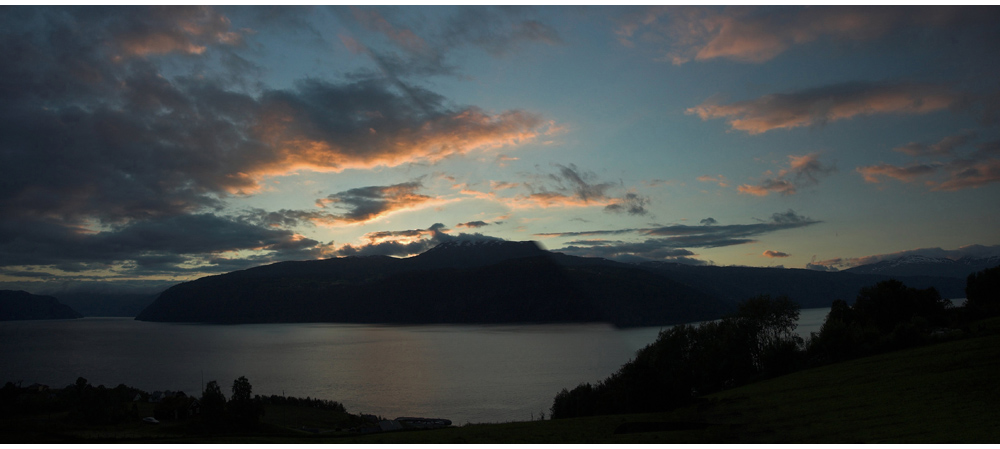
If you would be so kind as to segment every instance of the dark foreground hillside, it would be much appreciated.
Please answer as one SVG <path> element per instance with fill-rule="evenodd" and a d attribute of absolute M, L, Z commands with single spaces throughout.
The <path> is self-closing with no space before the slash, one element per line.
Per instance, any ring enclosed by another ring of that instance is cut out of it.
<path fill-rule="evenodd" d="M 359 443 L 800 443 L 997 443 L 1000 439 L 1000 389 L 995 373 L 1000 373 L 1000 335 L 994 334 L 879 355 L 807 370 L 707 396 L 699 403 L 663 413 L 587 417 L 549 421 L 469 426 L 418 433 L 381 434 L 336 441 Z"/>

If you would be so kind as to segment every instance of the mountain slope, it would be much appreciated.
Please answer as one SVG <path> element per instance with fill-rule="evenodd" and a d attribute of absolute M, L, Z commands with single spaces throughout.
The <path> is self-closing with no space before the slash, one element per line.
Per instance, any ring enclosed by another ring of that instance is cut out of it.
<path fill-rule="evenodd" d="M 875 274 L 891 276 L 937 276 L 959 278 L 963 280 L 970 274 L 1000 265 L 1000 256 L 986 257 L 979 258 L 966 256 L 958 259 L 939 258 L 915 255 L 911 255 L 851 268 L 843 271 L 859 274 Z"/>
<path fill-rule="evenodd" d="M 136 318 L 149 321 L 240 323 L 279 322 L 413 323 L 510 323 L 607 322 L 621 326 L 664 325 L 715 318 L 728 311 L 727 305 L 694 289 L 626 265 L 599 269 L 603 262 L 582 260 L 571 266 L 558 263 L 552 253 L 542 250 L 533 242 L 487 242 L 445 243 L 420 255 L 405 259 L 382 257 L 355 257 L 303 262 L 287 262 L 184 282 L 165 291 Z"/>
<path fill-rule="evenodd" d="M 68 319 L 81 318 L 82 315 L 66 305 L 60 303 L 56 298 L 49 296 L 34 295 L 24 291 L 0 290 L 0 321 L 56 319 Z"/>
<path fill-rule="evenodd" d="M 404 259 L 383 256 L 351 257 L 311 261 L 283 262 L 182 283 L 165 291 L 136 318 L 151 321 L 238 323 L 290 322 L 395 323 L 493 323 L 606 322 L 619 326 L 654 326 L 715 319 L 734 309 L 737 302 L 762 294 L 787 295 L 804 308 L 828 307 L 838 298 L 852 303 L 860 289 L 894 277 L 914 288 L 936 287 L 945 298 L 964 297 L 964 279 L 949 277 L 912 277 L 770 268 L 696 266 L 666 263 L 626 264 L 603 259 L 579 257 L 545 251 L 533 242 L 484 241 L 448 241 L 420 255 Z"/>
<path fill-rule="evenodd" d="M 801 269 L 742 267 L 696 266 L 672 263 L 646 262 L 638 266 L 658 273 L 677 282 L 689 285 L 721 300 L 734 304 L 739 301 L 761 294 L 767 294 L 772 296 L 787 295 L 803 308 L 829 307 L 834 300 L 841 299 L 852 304 L 860 289 L 890 279 L 898 279 L 909 287 L 920 288 L 935 287 L 944 298 L 957 298 L 964 297 L 965 278 L 922 276 L 895 276 L 879 274 L 861 274 L 850 272 L 824 272 Z"/>

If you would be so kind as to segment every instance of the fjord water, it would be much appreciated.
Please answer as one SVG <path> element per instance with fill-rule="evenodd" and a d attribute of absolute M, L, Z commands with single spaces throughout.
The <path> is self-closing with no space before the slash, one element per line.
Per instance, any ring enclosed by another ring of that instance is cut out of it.
<path fill-rule="evenodd" d="M 73 320 L 0 322 L 0 382 L 23 381 L 24 387 L 36 382 L 58 388 L 71 384 L 81 375 L 94 385 L 115 386 L 122 383 L 147 391 L 174 390 L 199 395 L 204 381 L 217 380 L 227 394 L 233 380 L 244 375 L 252 382 L 254 394 L 321 398 L 342 402 L 351 413 L 370 413 L 387 417 L 414 416 L 447 418 L 456 423 L 523 421 L 548 413 L 554 396 L 563 388 L 571 389 L 582 382 L 594 383 L 610 375 L 631 358 L 637 350 L 654 341 L 661 328 L 617 329 L 605 324 L 518 325 L 501 326 L 391 326 L 314 323 L 242 325 L 217 325 L 141 322 L 126 318 L 88 318 Z M 817 331 L 829 309 L 804 309 L 797 332 L 804 337 Z"/>

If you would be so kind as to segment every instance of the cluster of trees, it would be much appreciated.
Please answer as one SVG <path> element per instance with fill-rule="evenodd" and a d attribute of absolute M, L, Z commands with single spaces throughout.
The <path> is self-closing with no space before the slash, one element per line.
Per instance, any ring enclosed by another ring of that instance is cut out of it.
<path fill-rule="evenodd" d="M 786 372 L 794 368 L 802 341 L 794 332 L 799 314 L 799 306 L 787 297 L 773 298 L 763 295 L 741 302 L 736 313 L 719 320 L 698 325 L 678 325 L 661 332 L 655 342 L 640 350 L 634 358 L 609 377 L 595 385 L 583 384 L 571 390 L 563 389 L 555 398 L 550 414 L 553 419 L 580 416 L 648 412 L 667 409 L 692 401 L 695 396 L 746 383 L 761 377 Z"/>
<path fill-rule="evenodd" d="M 213 428 L 223 428 L 250 429 L 256 427 L 264 413 L 264 404 L 292 405 L 326 409 L 346 413 L 345 407 L 339 402 L 321 399 L 289 397 L 274 395 L 268 396 L 252 395 L 252 386 L 246 377 L 242 376 L 232 382 L 231 395 L 228 401 L 217 382 L 213 380 L 206 384 L 205 388 L 200 401 L 201 411 L 199 420 Z"/>
<path fill-rule="evenodd" d="M 8 381 L 0 390 L 0 416 L 8 416 L 28 414 L 69 412 L 68 417 L 71 421 L 95 425 L 114 424 L 133 419 L 139 419 L 138 411 L 133 402 L 138 397 L 149 397 L 137 389 L 123 385 L 112 388 L 108 388 L 102 385 L 92 386 L 85 378 L 79 377 L 76 382 L 61 389 L 51 389 L 38 385 L 26 387 Z"/>
<path fill-rule="evenodd" d="M 934 288 L 922 289 L 909 288 L 895 279 L 878 283 L 874 286 L 861 289 L 854 304 L 850 306 L 842 300 L 835 301 L 819 333 L 814 333 L 810 339 L 808 351 L 813 358 L 820 361 L 838 361 L 922 344 L 929 339 L 933 330 L 945 327 L 950 321 L 949 302 L 941 297 Z"/>
<path fill-rule="evenodd" d="M 226 425 L 238 428 L 253 428 L 257 426 L 264 413 L 263 405 L 259 395 L 255 398 L 252 394 L 252 385 L 244 375 L 233 381 L 231 389 L 232 394 L 228 402 L 216 380 L 210 381 L 206 386 L 201 398 L 201 420 L 210 425 L 215 426 Z"/>
<path fill-rule="evenodd" d="M 65 413 L 68 421 L 88 425 L 112 425 L 142 419 L 137 403 L 150 401 L 151 397 L 156 396 L 156 403 L 153 409 L 154 417 L 161 420 L 180 420 L 191 419 L 192 428 L 210 432 L 220 430 L 246 430 L 255 428 L 263 415 L 265 404 L 271 404 L 318 408 L 348 413 L 340 402 L 315 398 L 302 398 L 273 395 L 269 396 L 252 395 L 252 386 L 246 377 L 242 376 L 232 383 L 230 398 L 226 397 L 218 383 L 214 380 L 206 384 L 205 389 L 200 398 L 186 395 L 182 392 L 170 393 L 160 396 L 159 392 L 152 394 L 123 384 L 110 389 L 102 385 L 94 387 L 82 376 L 76 382 L 61 389 L 50 389 L 45 386 L 36 384 L 26 387 L 14 382 L 7 382 L 0 390 L 0 417 L 49 413 Z"/>
<path fill-rule="evenodd" d="M 555 396 L 551 412 L 552 419 L 582 416 L 662 411 L 693 401 L 698 396 L 802 368 L 923 344 L 932 339 L 935 332 L 942 329 L 960 327 L 971 321 L 1000 315 L 1000 266 L 969 275 L 966 289 L 967 301 L 962 309 L 955 310 L 934 288 L 920 289 L 910 288 L 895 280 L 884 281 L 861 289 L 852 306 L 842 300 L 835 301 L 820 331 L 812 334 L 808 346 L 794 332 L 799 315 L 799 307 L 787 297 L 758 296 L 739 304 L 737 312 L 720 320 L 693 325 L 680 325 L 660 332 L 656 341 L 637 352 L 636 357 L 610 376 L 594 385 L 582 384 L 571 390 L 564 389 Z"/>
<path fill-rule="evenodd" d="M 255 396 L 255 400 L 259 401 L 265 404 L 287 405 L 300 406 L 323 409 L 346 413 L 344 405 L 336 401 L 308 397 L 304 398 L 299 398 L 291 396 L 286 396 L 273 395 L 269 396 Z"/>

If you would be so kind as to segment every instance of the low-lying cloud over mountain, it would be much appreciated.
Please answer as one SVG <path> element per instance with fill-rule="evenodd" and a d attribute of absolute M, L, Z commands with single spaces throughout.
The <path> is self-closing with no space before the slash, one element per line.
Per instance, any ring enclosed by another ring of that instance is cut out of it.
<path fill-rule="evenodd" d="M 931 248 L 922 248 L 891 253 L 852 258 L 837 258 L 811 262 L 806 268 L 824 271 L 834 271 L 912 256 L 921 256 L 929 258 L 941 258 L 955 260 L 966 258 L 983 258 L 1000 257 L 1000 245 L 975 245 L 965 246 L 950 250 L 943 249 L 939 247 Z"/>

